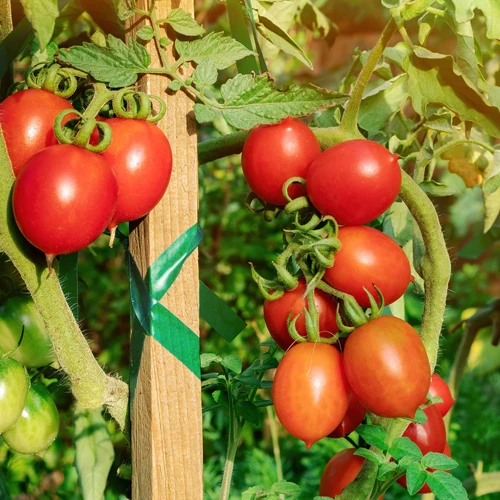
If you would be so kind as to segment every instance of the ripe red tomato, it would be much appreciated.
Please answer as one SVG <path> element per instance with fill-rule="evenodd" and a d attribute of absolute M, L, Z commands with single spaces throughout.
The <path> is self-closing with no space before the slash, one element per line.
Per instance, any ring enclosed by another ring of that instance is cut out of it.
<path fill-rule="evenodd" d="M 115 174 L 118 184 L 118 198 L 115 213 L 108 226 L 111 230 L 120 223 L 135 220 L 146 215 L 159 203 L 167 188 L 170 180 L 172 169 L 172 153 L 168 139 L 157 126 L 144 120 L 114 118 L 105 121 L 112 128 L 112 138 L 111 143 L 102 155 Z"/>
<path fill-rule="evenodd" d="M 424 346 L 417 332 L 406 322 L 398 318 L 390 316 L 382 316 L 355 329 L 347 339 L 344 351 L 344 365 L 349 383 L 354 393 L 367 410 L 379 416 L 393 418 L 402 417 L 413 418 L 418 407 L 424 400 L 430 386 L 430 366 Z"/>
<path fill-rule="evenodd" d="M 264 301 L 264 318 L 267 326 L 273 338 L 280 347 L 286 351 L 294 342 L 289 333 L 287 327 L 287 319 L 291 311 L 293 319 L 306 308 L 309 309 L 307 304 L 308 300 L 304 295 L 306 288 L 306 284 L 305 280 L 300 280 L 298 286 L 294 290 L 286 291 L 282 297 L 273 301 Z M 315 299 L 315 303 L 319 317 L 319 327 L 321 337 L 328 338 L 335 334 L 338 330 L 336 319 L 336 308 L 337 304 L 334 298 L 330 295 L 320 290 L 316 289 L 314 293 Z M 305 316 L 303 312 L 299 317 L 295 324 L 297 331 L 301 336 L 306 337 L 306 333 Z"/>
<path fill-rule="evenodd" d="M 316 209 L 324 215 L 332 215 L 340 225 L 362 225 L 378 217 L 394 202 L 401 186 L 402 176 L 398 161 L 398 155 L 394 155 L 380 144 L 369 140 L 358 139 L 344 142 L 330 147 L 317 157 L 308 170 L 306 181 L 307 192 L 312 203 Z"/>
<path fill-rule="evenodd" d="M 309 167 L 315 158 L 320 155 L 321 151 L 319 144 L 313 133 L 304 123 L 299 120 L 288 117 L 278 124 L 259 126 L 250 133 L 245 142 L 242 153 L 242 166 L 245 177 L 252 191 L 263 201 L 280 206 L 285 205 L 287 201 L 282 192 L 283 185 L 290 177 L 300 177 L 305 178 Z M 305 190 L 302 185 L 294 184 L 289 190 L 291 197 L 295 198 L 305 194 Z"/>
<path fill-rule="evenodd" d="M 436 405 L 430 405 L 423 410 L 427 417 L 427 421 L 423 424 L 413 423 L 410 424 L 402 436 L 409 437 L 420 449 L 424 455 L 430 452 L 442 452 L 446 443 L 446 430 L 444 422 L 440 412 Z"/>
<path fill-rule="evenodd" d="M 402 249 L 389 237 L 383 233 L 370 227 L 362 226 L 340 227 L 338 237 L 342 245 L 341 249 L 335 254 L 334 265 L 326 270 L 324 280 L 334 288 L 338 290 L 352 295 L 362 307 L 369 307 L 370 303 L 363 287 L 371 293 L 378 303 L 380 302 L 374 284 L 381 290 L 386 305 L 393 303 L 403 295 L 411 280 L 411 269 L 408 259 Z"/>
<path fill-rule="evenodd" d="M 11 95 L 0 104 L 0 122 L 14 173 L 17 176 L 21 168 L 32 155 L 51 145 L 58 144 L 53 131 L 53 126 L 56 117 L 61 111 L 74 108 L 68 101 L 48 91 L 36 89 L 27 89 Z"/>
<path fill-rule="evenodd" d="M 289 433 L 305 442 L 308 449 L 317 441 L 326 436 L 338 426 L 346 412 L 348 406 L 350 391 L 345 375 L 340 352 L 333 346 L 325 344 L 305 342 L 295 345 L 286 352 L 276 371 L 272 389 L 272 397 L 278 418 L 283 426 Z"/>
<path fill-rule="evenodd" d="M 455 401 L 451 394 L 450 388 L 444 380 L 438 375 L 434 373 L 431 378 L 431 382 L 429 391 L 433 397 L 439 396 L 444 402 L 435 404 L 438 409 L 443 417 L 447 414 L 453 405 Z"/>
<path fill-rule="evenodd" d="M 95 240 L 109 224 L 115 208 L 118 188 L 115 176 L 106 162 L 101 156 L 75 146 L 61 144 L 46 148 L 29 159 L 18 175 L 13 192 L 13 206 L 15 218 L 21 231 L 28 241 L 41 250 L 48 256 L 71 253 L 83 248 Z"/>
<path fill-rule="evenodd" d="M 329 434 L 329 437 L 334 438 L 342 438 L 354 431 L 361 423 L 365 417 L 366 413 L 366 409 L 359 401 L 353 392 L 352 394 L 347 411 L 338 427 L 333 432 Z"/>

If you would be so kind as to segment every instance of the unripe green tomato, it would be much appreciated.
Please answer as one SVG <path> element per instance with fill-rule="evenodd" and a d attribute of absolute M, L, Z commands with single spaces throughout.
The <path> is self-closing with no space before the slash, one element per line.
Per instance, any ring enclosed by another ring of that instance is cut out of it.
<path fill-rule="evenodd" d="M 0 305 L 0 344 L 3 348 L 5 352 L 13 351 L 17 346 L 24 324 L 24 334 L 22 342 L 18 349 L 10 356 L 15 359 L 30 369 L 48 365 L 55 360 L 55 354 L 43 321 L 33 301 L 29 295 L 21 294 L 15 294 L 8 297 L 6 301 Z"/>
<path fill-rule="evenodd" d="M 44 384 L 33 384 L 28 392 L 25 405 L 20 418 L 11 428 L 2 435 L 5 442 L 13 451 L 24 454 L 33 454 L 41 452 L 47 449 L 53 442 L 57 436 L 59 429 L 59 414 L 56 406 Z"/>
<path fill-rule="evenodd" d="M 18 361 L 8 358 L 2 358 L 0 361 L 0 435 L 14 425 L 20 417 L 24 408 L 30 384 L 30 381 L 26 369 Z"/>

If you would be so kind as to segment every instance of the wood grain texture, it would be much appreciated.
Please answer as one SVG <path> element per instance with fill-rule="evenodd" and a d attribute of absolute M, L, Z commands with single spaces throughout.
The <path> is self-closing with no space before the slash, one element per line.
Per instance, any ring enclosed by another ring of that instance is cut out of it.
<path fill-rule="evenodd" d="M 134 500 L 199 500 L 203 499 L 202 461 L 201 384 L 194 374 L 155 341 L 148 337 L 145 343 L 132 414 L 132 460 L 133 474 L 132 487 Z M 158 124 L 169 138 L 174 159 L 172 177 L 166 195 L 153 212 L 131 231 L 130 248 L 142 273 L 179 236 L 197 221 L 198 209 L 198 189 L 196 124 L 192 110 L 194 102 L 182 92 L 168 96 L 165 90 L 170 81 L 163 76 L 147 75 L 140 80 L 139 89 L 166 99 L 167 114 Z M 195 332 L 199 333 L 198 255 L 196 251 L 187 260 L 180 274 L 162 302 L 171 311 Z M 166 18 L 170 10 L 180 7 L 189 12 L 194 10 L 194 0 L 157 0 L 158 18 Z M 145 24 L 144 19 L 137 15 L 129 22 L 128 33 L 133 33 Z M 151 67 L 160 66 L 158 52 L 151 42 L 148 47 L 152 60 Z M 137 8 L 147 10 L 148 6 L 146 0 L 137 0 Z"/>

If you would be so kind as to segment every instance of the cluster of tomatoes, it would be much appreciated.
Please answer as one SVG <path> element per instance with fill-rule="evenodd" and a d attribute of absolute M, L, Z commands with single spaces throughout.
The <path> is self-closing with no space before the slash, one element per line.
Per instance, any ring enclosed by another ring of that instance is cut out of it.
<path fill-rule="evenodd" d="M 320 342 L 308 342 L 305 310 L 309 308 L 306 292 L 307 282 L 299 273 L 298 287 L 286 291 L 274 300 L 265 300 L 264 318 L 270 332 L 278 345 L 286 351 L 276 371 L 271 393 L 278 418 L 288 432 L 305 442 L 308 448 L 318 440 L 327 437 L 342 437 L 353 431 L 363 420 L 367 411 L 379 416 L 413 418 L 418 408 L 426 402 L 431 382 L 431 371 L 426 351 L 418 333 L 406 322 L 394 316 L 374 316 L 354 329 L 348 336 L 333 344 L 320 341 L 333 337 L 337 332 L 337 302 L 332 295 L 316 288 L 314 292 L 314 302 L 319 318 Z M 412 279 L 410 265 L 404 252 L 391 238 L 374 228 L 365 225 L 383 214 L 396 199 L 403 180 L 397 157 L 377 142 L 366 140 L 351 140 L 336 145 L 322 152 L 315 136 L 309 128 L 299 120 L 288 118 L 278 124 L 258 127 L 249 134 L 242 152 L 242 168 L 248 183 L 257 197 L 265 204 L 283 206 L 288 202 L 283 193 L 283 186 L 292 177 L 301 177 L 305 182 L 290 185 L 287 192 L 291 199 L 306 195 L 320 216 L 332 218 L 341 226 L 337 233 L 342 247 L 335 254 L 334 264 L 324 270 L 323 281 L 335 290 L 352 296 L 363 309 L 371 306 L 369 294 L 380 304 L 380 293 L 388 306 L 403 295 Z M 289 330 L 289 318 L 295 318 L 294 327 L 305 342 L 294 342 Z M 419 433 L 430 424 L 412 424 L 407 432 Z M 442 452 L 445 445 L 444 424 L 441 441 L 432 450 Z M 426 412 L 431 414 L 436 408 L 431 406 Z"/>
<path fill-rule="evenodd" d="M 17 287 L 21 284 L 16 278 L 13 268 L 2 261 L 0 265 L 0 289 L 5 296 L 0 305 L 0 434 L 6 444 L 14 451 L 25 454 L 34 454 L 46 450 L 57 436 L 59 428 L 59 416 L 57 408 L 46 386 L 41 382 L 31 381 L 27 370 L 34 372 L 33 378 L 37 377 L 38 369 L 48 365 L 55 361 L 55 357 L 50 340 L 42 319 L 31 298 Z M 4 258 L 0 253 L 0 260 Z"/>
<path fill-rule="evenodd" d="M 153 209 L 165 193 L 171 176 L 172 154 L 168 140 L 159 128 L 145 120 L 116 118 L 102 119 L 112 130 L 111 144 L 100 154 L 72 144 L 59 144 L 54 133 L 54 121 L 61 112 L 66 113 L 65 123 L 77 117 L 71 113 L 72 103 L 43 89 L 27 89 L 13 94 L 0 104 L 0 123 L 16 179 L 13 192 L 13 208 L 16 221 L 21 231 L 28 241 L 46 254 L 49 266 L 55 255 L 72 253 L 90 245 L 107 227 L 113 234 L 118 224 L 141 218 Z M 90 138 L 90 148 L 101 140 L 96 128 Z"/>

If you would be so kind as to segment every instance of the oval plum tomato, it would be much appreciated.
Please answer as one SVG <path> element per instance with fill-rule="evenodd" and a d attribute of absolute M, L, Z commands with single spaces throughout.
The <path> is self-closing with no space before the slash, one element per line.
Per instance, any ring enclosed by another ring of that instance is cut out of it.
<path fill-rule="evenodd" d="M 33 301 L 29 295 L 17 293 L 10 295 L 4 303 L 0 305 L 0 344 L 5 352 L 14 351 L 11 357 L 15 359 L 28 368 L 36 368 L 48 365 L 55 360 L 55 354 L 43 321 Z M 22 331 L 24 325 L 24 335 L 21 343 L 16 350 Z"/>
<path fill-rule="evenodd" d="M 444 422 L 440 412 L 436 405 L 430 405 L 424 409 L 427 419 L 426 423 L 420 424 L 413 422 L 411 423 L 403 434 L 403 436 L 407 437 L 418 446 L 424 455 L 430 452 L 436 452 L 440 453 L 444 449 L 446 442 L 446 430 Z"/>
<path fill-rule="evenodd" d="M 433 397 L 439 397 L 444 401 L 441 403 L 437 403 L 434 405 L 438 408 L 440 412 L 443 417 L 447 414 L 453 405 L 455 401 L 451 394 L 450 388 L 446 382 L 438 375 L 434 373 L 431 378 L 431 382 L 429 391 Z"/>
<path fill-rule="evenodd" d="M 355 329 L 347 338 L 343 357 L 347 378 L 354 393 L 367 410 L 379 416 L 393 418 L 402 417 L 413 418 L 417 409 L 424 400 L 430 386 L 430 366 L 424 346 L 417 332 L 406 322 L 398 318 L 390 316 L 381 316 Z"/>
<path fill-rule="evenodd" d="M 170 180 L 172 169 L 172 154 L 169 142 L 164 133 L 155 125 L 144 120 L 114 118 L 106 120 L 112 131 L 112 141 L 102 155 L 115 174 L 118 184 L 118 198 L 115 213 L 108 226 L 111 230 L 120 223 L 135 220 L 146 215 L 158 204 L 166 191 Z"/>
<path fill-rule="evenodd" d="M 252 191 L 263 201 L 280 206 L 286 205 L 287 201 L 282 192 L 283 185 L 290 177 L 300 177 L 305 178 L 309 167 L 315 158 L 319 156 L 321 151 L 318 141 L 309 127 L 299 120 L 288 117 L 279 123 L 272 125 L 262 125 L 253 130 L 246 139 L 242 153 L 242 166 L 244 175 Z M 290 197 L 295 198 L 305 194 L 305 189 L 300 184 L 293 184 L 289 190 Z"/>
<path fill-rule="evenodd" d="M 50 446 L 57 436 L 59 429 L 59 414 L 56 406 L 49 392 L 43 384 L 33 384 L 28 393 L 22 414 L 18 421 L 7 431 L 2 436 L 6 444 L 13 450 L 19 453 L 26 454 L 33 454 L 41 452 L 45 450 Z"/>
<path fill-rule="evenodd" d="M 401 185 L 402 179 L 401 171 L 397 161 L 399 155 L 394 155 L 383 146 L 373 141 L 360 139 L 343 142 L 329 148 L 316 158 L 309 168 L 306 179 L 306 186 L 308 195 L 313 205 L 321 214 L 333 216 L 340 225 L 362 225 L 380 216 L 395 201 Z"/>
<path fill-rule="evenodd" d="M 305 442 L 308 449 L 317 441 L 326 436 L 338 426 L 346 412 L 348 406 L 350 391 L 346 378 L 342 362 L 342 356 L 336 348 L 327 344 L 304 342 L 291 347 L 284 355 L 276 371 L 272 389 L 272 396 L 277 416 L 283 426 L 289 433 Z"/>
<path fill-rule="evenodd" d="M 13 192 L 13 206 L 15 218 L 21 231 L 28 241 L 48 255 L 48 260 L 55 255 L 71 253 L 81 249 L 93 242 L 109 224 L 115 210 L 118 188 L 116 179 L 111 169 L 101 156 L 75 146 L 62 144 L 49 147 L 31 157 L 18 175 Z"/>
<path fill-rule="evenodd" d="M 354 454 L 355 448 L 348 448 L 338 453 L 332 457 L 326 466 L 322 474 L 319 491 L 319 496 L 335 497 L 341 494 L 344 488 L 356 478 L 364 462 L 365 458 Z M 384 494 L 378 499 L 381 500 Z"/>
<path fill-rule="evenodd" d="M 29 158 L 43 149 L 58 143 L 53 131 L 53 127 L 56 116 L 62 111 L 73 108 L 70 102 L 48 91 L 36 89 L 29 89 L 16 92 L 0 103 L 0 122 L 14 173 L 17 177 L 20 170 Z"/>
<path fill-rule="evenodd" d="M 370 227 L 362 226 L 349 226 L 339 228 L 338 237 L 342 245 L 340 250 L 335 254 L 334 266 L 326 269 L 323 279 L 335 289 L 352 295 L 362 307 L 370 307 L 369 298 L 363 288 L 367 289 L 379 304 L 380 301 L 377 292 L 373 285 L 377 286 L 383 294 L 386 305 L 393 303 L 403 295 L 411 280 L 411 269 L 408 259 L 402 249 L 390 237 L 379 231 Z"/>
<path fill-rule="evenodd" d="M 333 432 L 329 434 L 329 437 L 334 438 L 342 438 L 354 431 L 362 422 L 366 414 L 366 408 L 364 408 L 356 397 L 354 393 L 352 393 L 347 411 L 338 427 Z"/>
<path fill-rule="evenodd" d="M 292 313 L 292 319 L 301 314 L 295 324 L 297 331 L 301 336 L 306 337 L 307 334 L 305 321 L 304 308 L 308 309 L 307 298 L 303 296 L 306 289 L 306 284 L 304 280 L 300 280 L 298 286 L 293 290 L 286 291 L 281 298 L 273 301 L 266 300 L 264 303 L 264 318 L 267 326 L 273 338 L 280 347 L 286 351 L 294 342 L 288 331 L 287 324 L 287 319 L 290 313 Z M 315 303 L 319 317 L 319 327 L 321 337 L 329 338 L 339 330 L 336 321 L 336 301 L 332 296 L 320 290 L 316 289 L 314 293 Z"/>
<path fill-rule="evenodd" d="M 0 361 L 0 434 L 3 433 L 17 422 L 21 415 L 23 410 L 30 385 L 30 381 L 26 369 L 18 361 L 8 358 L 2 358 Z"/>

